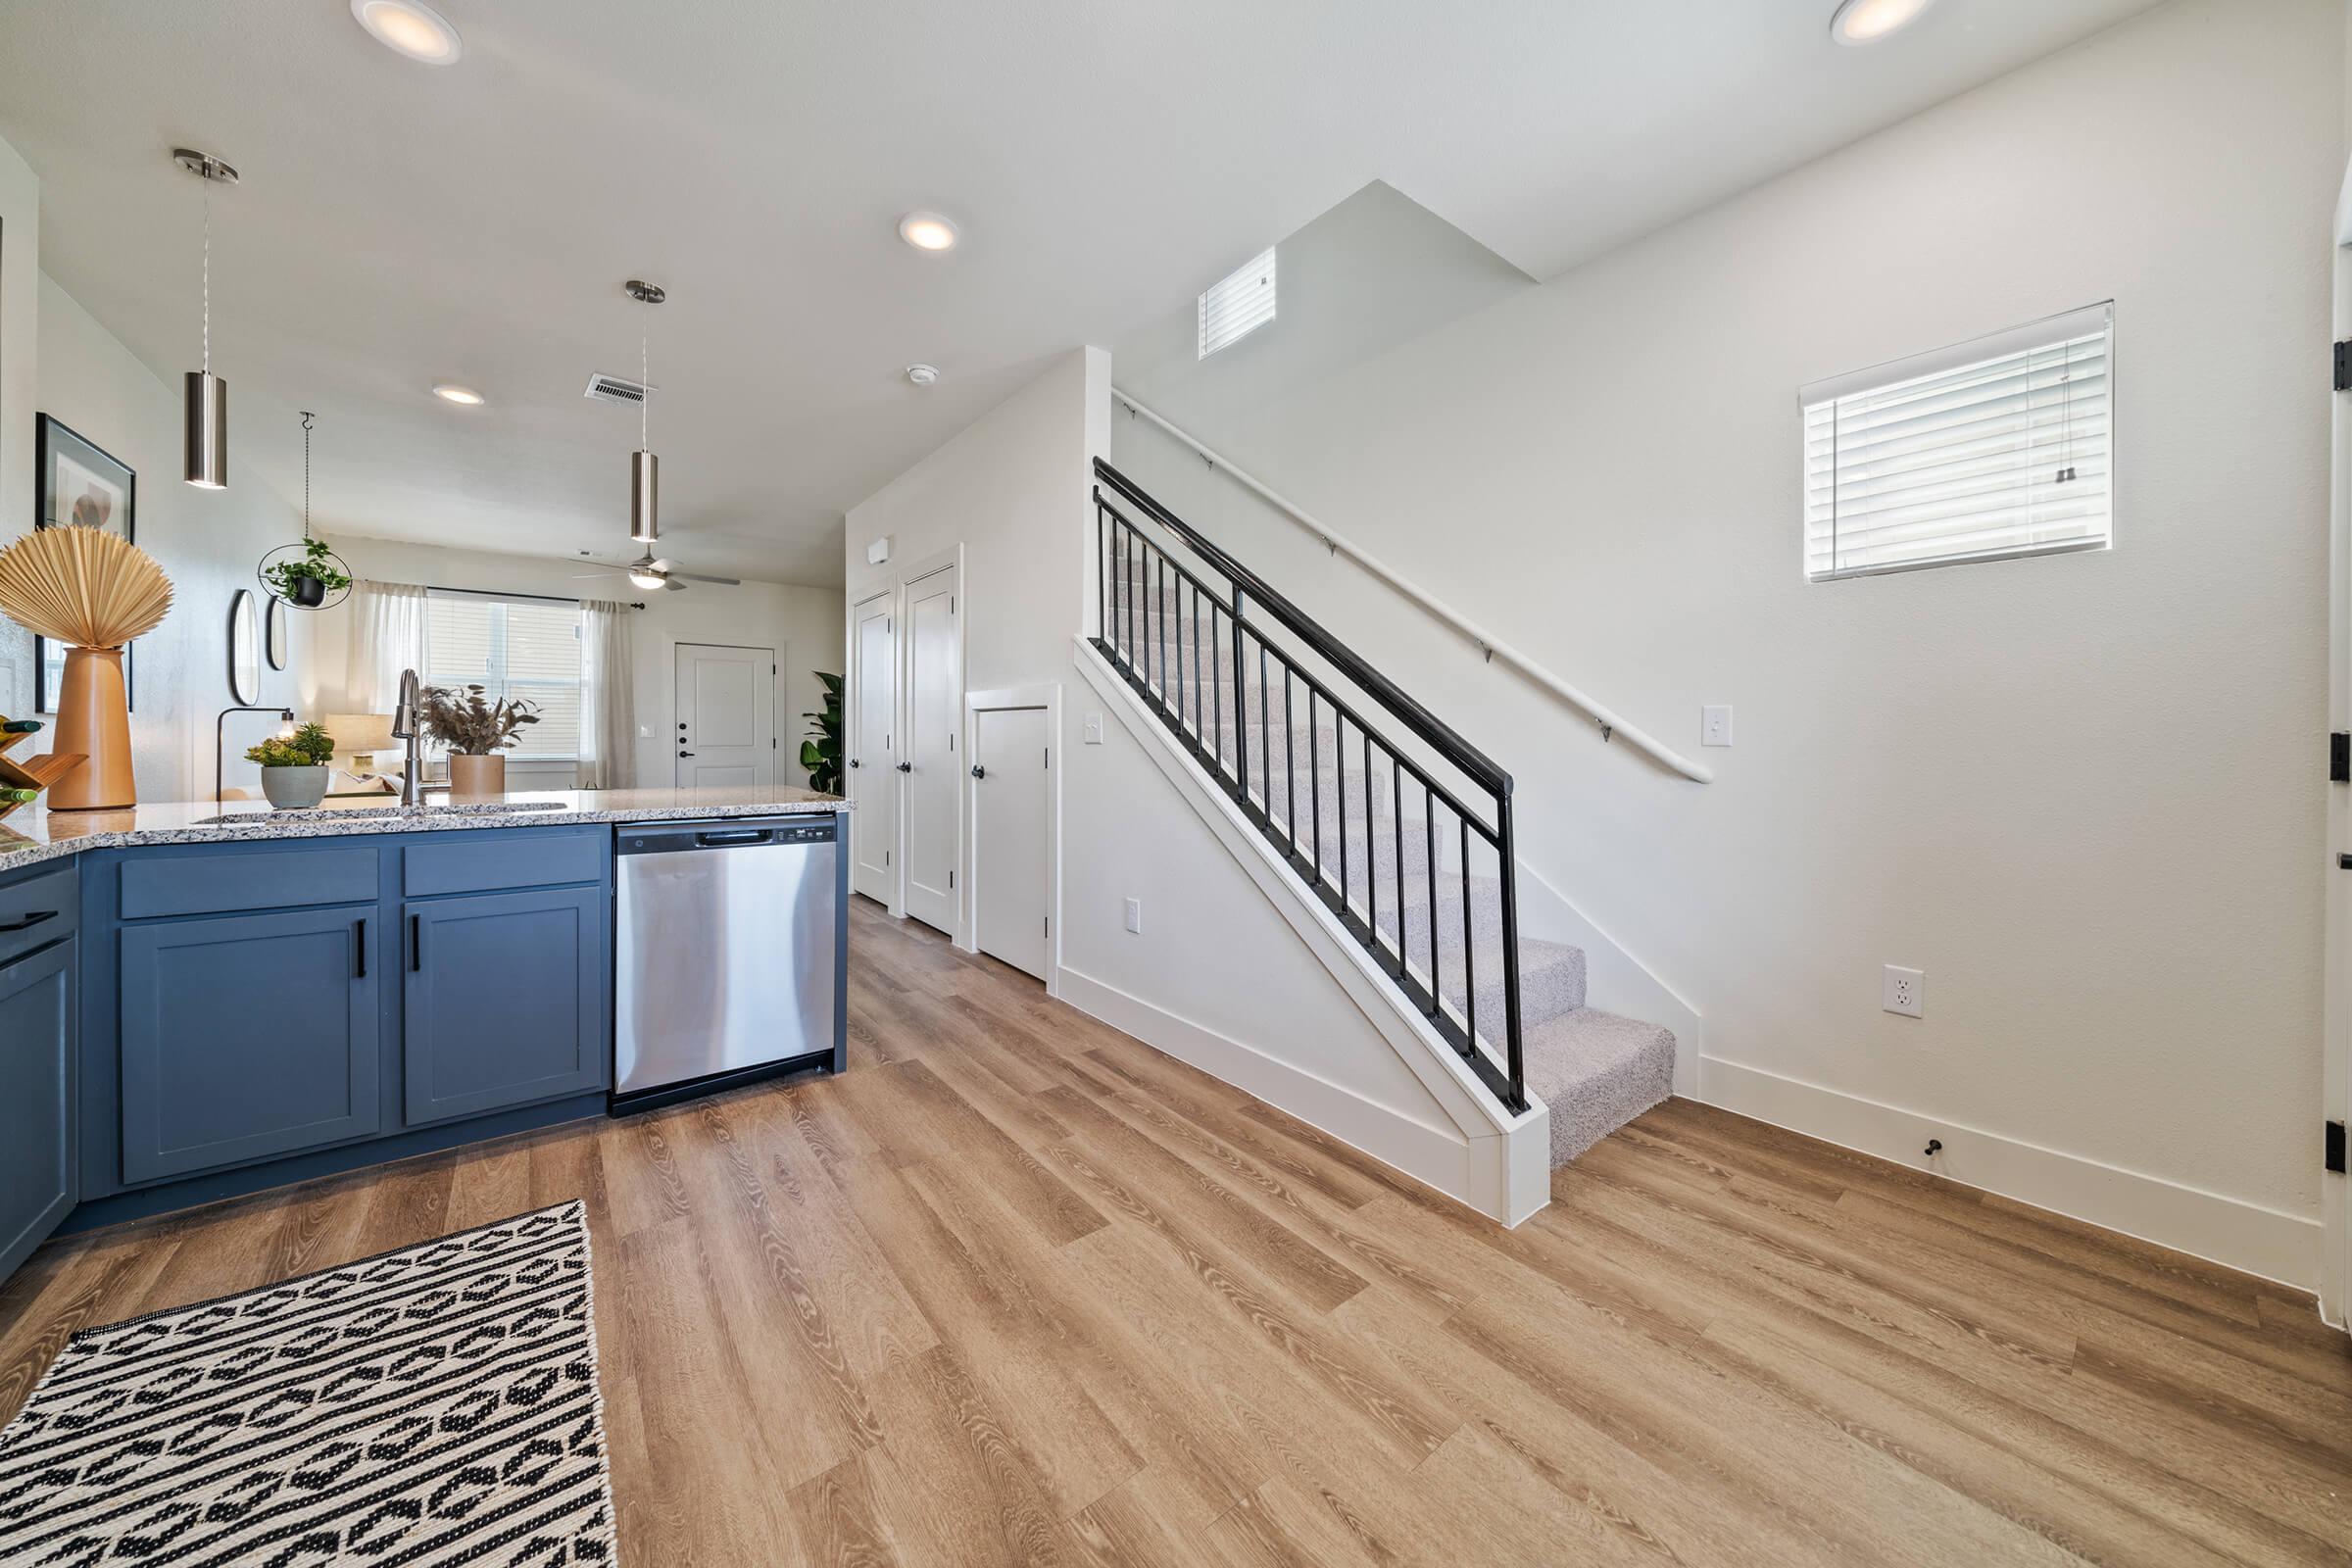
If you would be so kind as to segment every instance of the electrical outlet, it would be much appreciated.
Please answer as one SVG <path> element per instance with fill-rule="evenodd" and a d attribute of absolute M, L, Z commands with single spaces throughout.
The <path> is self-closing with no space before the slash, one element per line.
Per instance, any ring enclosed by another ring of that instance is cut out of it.
<path fill-rule="evenodd" d="M 1727 705 L 1702 706 L 1702 728 L 1701 745 L 1708 747 L 1730 747 L 1733 743 L 1733 709 Z"/>
<path fill-rule="evenodd" d="M 1888 1012 L 1917 1018 L 1924 1017 L 1925 978 L 1924 971 L 1887 964 L 1884 969 L 1883 988 L 1883 1009 Z"/>
<path fill-rule="evenodd" d="M 1083 739 L 1085 744 L 1094 745 L 1103 744 L 1103 716 L 1099 713 L 1089 713 L 1084 716 L 1083 727 Z"/>
<path fill-rule="evenodd" d="M 1128 932 L 1140 934 L 1142 930 L 1142 907 L 1140 899 L 1130 898 L 1125 901 L 1125 928 Z"/>

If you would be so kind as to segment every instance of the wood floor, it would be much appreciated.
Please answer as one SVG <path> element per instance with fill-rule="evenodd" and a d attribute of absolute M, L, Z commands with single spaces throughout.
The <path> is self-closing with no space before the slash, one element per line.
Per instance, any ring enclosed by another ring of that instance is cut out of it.
<path fill-rule="evenodd" d="M 852 1069 L 621 1122 L 585 1125 L 49 1246 L 0 1296 L 0 1414 L 12 1413 L 68 1334 L 84 1326 L 266 1283 L 578 1195 L 592 1209 L 598 1325 L 624 1562 L 634 1567 L 789 1564 L 2177 1564 L 2352 1562 L 2352 1357 L 2303 1299 L 2248 1278 L 1679 1101 L 1653 1111 L 1554 1178 L 1554 1203 L 1516 1232 L 1502 1230 L 1045 997 L 1033 982 L 858 904 L 853 923 Z"/>

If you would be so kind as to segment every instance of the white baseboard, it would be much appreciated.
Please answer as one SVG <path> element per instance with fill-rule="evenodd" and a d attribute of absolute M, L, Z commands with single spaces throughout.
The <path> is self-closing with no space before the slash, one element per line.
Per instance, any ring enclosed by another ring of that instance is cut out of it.
<path fill-rule="evenodd" d="M 2306 1291 L 2318 1283 L 2322 1231 L 2318 1218 L 2292 1214 L 1836 1091 L 1711 1055 L 1700 1063 L 1701 1102 L 1850 1149 L 1891 1160 Z M 1923 1159 L 1921 1152 L 1932 1137 L 1944 1145 L 1933 1163 Z"/>
<path fill-rule="evenodd" d="M 1457 1131 L 1425 1123 L 1063 964 L 1056 972 L 1062 1002 L 1209 1075 L 1237 1087 L 1449 1198 L 1509 1225 L 1526 1216 L 1506 1212 L 1508 1180 L 1500 1170 L 1507 1138 L 1466 1139 Z"/>

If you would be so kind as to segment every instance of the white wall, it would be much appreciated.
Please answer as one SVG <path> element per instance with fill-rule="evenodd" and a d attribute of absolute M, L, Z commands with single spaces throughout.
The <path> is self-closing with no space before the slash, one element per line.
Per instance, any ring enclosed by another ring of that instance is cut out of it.
<path fill-rule="evenodd" d="M 808 724 L 800 715 L 822 707 L 822 689 L 813 672 L 842 670 L 843 609 L 838 590 L 748 581 L 734 587 L 697 583 L 680 592 L 640 590 L 619 577 L 583 578 L 596 564 L 328 533 L 356 576 L 429 586 L 645 602 L 631 625 L 635 674 L 638 783 L 649 787 L 671 782 L 675 650 L 679 641 L 771 648 L 780 668 L 776 699 L 777 782 L 802 786 L 808 777 L 799 763 L 800 741 Z M 299 707 L 307 713 L 358 710 L 348 707 L 349 609 L 338 607 L 310 616 L 314 636 Z M 570 787 L 571 778 L 532 777 L 532 787 Z"/>
<path fill-rule="evenodd" d="M 34 423 L 40 278 L 38 264 L 39 182 L 30 169 L 6 142 L 0 142 L 0 498 L 24 498 L 24 510 L 0 511 L 0 538 L 13 538 L 29 526 L 29 499 L 33 493 Z M 32 705 L 32 638 L 13 623 L 0 618 L 0 701 L 11 715 L 28 711 Z"/>
<path fill-rule="evenodd" d="M 264 607 L 254 568 L 267 550 L 301 540 L 300 514 L 235 457 L 233 417 L 229 486 L 220 491 L 199 490 L 183 483 L 181 389 L 159 378 L 45 274 L 39 280 L 37 406 L 131 466 L 136 471 L 135 543 L 157 559 L 174 586 L 173 606 L 162 625 L 134 645 L 131 731 L 136 788 L 144 802 L 190 801 L 211 798 L 217 718 L 233 701 L 226 666 L 231 597 L 241 588 L 255 591 L 257 616 Z M 234 714 L 229 719 L 226 774 L 229 783 L 254 783 L 255 772 L 241 758 L 245 746 L 280 727 L 275 715 Z M 23 490 L 10 490 L 10 537 L 29 526 L 33 493 L 29 455 L 32 410 L 11 410 L 9 421 L 23 423 L 28 453 Z M 293 700 L 295 675 L 264 666 L 260 702 L 281 706 Z M 30 638 L 23 637 L 20 707 L 30 711 Z"/>
<path fill-rule="evenodd" d="M 1525 857 L 1706 1015 L 1710 1095 L 1824 1134 L 1916 1160 L 1923 1128 L 1943 1128 L 1948 1173 L 2305 1282 L 2317 1257 L 2325 697 L 2328 395 L 2314 368 L 2328 338 L 2329 224 L 2345 131 L 2340 0 L 2181 0 L 1226 426 L 1201 403 L 1195 433 L 1429 588 L 1678 747 L 1695 747 L 1701 703 L 1737 704 L 1737 749 L 1706 752 L 1714 786 L 1672 779 L 1447 636 L 1141 422 L 1114 421 L 1114 461 L 1286 589 L 1513 769 Z M 1810 380 L 2112 297 L 2117 316 L 2117 546 L 2110 552 L 1808 586 L 1800 579 L 1797 387 Z M 1880 968 L 1892 961 L 1928 971 L 1924 1021 L 1879 1011 Z"/>

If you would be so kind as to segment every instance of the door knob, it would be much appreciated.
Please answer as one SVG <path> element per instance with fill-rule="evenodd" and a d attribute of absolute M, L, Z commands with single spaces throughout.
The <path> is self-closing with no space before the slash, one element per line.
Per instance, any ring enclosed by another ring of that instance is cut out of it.
<path fill-rule="evenodd" d="M 687 759 L 695 757 L 695 753 L 683 751 L 676 755 L 682 759 Z"/>
<path fill-rule="evenodd" d="M 854 758 L 849 760 L 849 766 L 854 769 L 861 767 L 861 762 L 857 759 Z"/>
<path fill-rule="evenodd" d="M 973 764 L 970 769 L 970 775 L 975 779 L 985 779 L 985 766 L 981 764 Z"/>
<path fill-rule="evenodd" d="M 902 761 L 897 764 L 897 770 L 903 773 L 911 773 L 911 765 L 909 762 Z"/>

